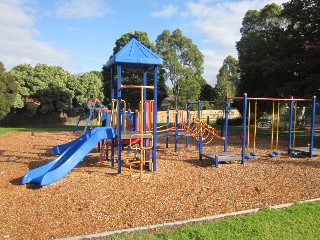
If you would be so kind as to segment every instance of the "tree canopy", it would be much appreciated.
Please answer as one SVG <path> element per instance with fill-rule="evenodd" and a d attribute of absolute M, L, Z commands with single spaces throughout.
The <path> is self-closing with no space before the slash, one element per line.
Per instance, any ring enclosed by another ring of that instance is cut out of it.
<path fill-rule="evenodd" d="M 16 109 L 22 109 L 29 117 L 37 112 L 24 102 L 27 97 L 33 98 L 41 102 L 41 104 L 37 109 L 39 113 L 47 114 L 48 113 L 59 113 L 64 112 L 73 115 L 73 112 L 79 112 L 79 109 L 82 109 L 82 105 L 86 102 L 88 98 L 94 98 L 98 97 L 102 99 L 104 98 L 102 86 L 102 76 L 100 72 L 94 71 L 79 75 L 72 75 L 61 67 L 57 66 L 49 66 L 45 64 L 39 64 L 34 67 L 27 64 L 20 64 L 9 71 L 10 76 L 14 78 L 18 88 L 18 92 L 15 98 L 13 105 Z"/>
<path fill-rule="evenodd" d="M 233 97 L 237 94 L 236 93 L 239 83 L 239 77 L 240 79 L 239 72 L 238 61 L 233 57 L 229 55 L 223 62 L 223 64 L 219 71 L 218 75 L 217 76 L 217 83 L 214 89 L 215 91 L 215 95 L 216 107 L 220 108 L 224 108 L 225 97 L 227 93 L 229 97 Z"/>
<path fill-rule="evenodd" d="M 176 108 L 185 106 L 188 99 L 193 101 L 199 98 L 201 89 L 201 86 L 205 85 L 206 81 L 202 78 L 203 68 L 203 55 L 198 48 L 192 41 L 192 40 L 183 35 L 181 29 L 177 29 L 171 33 L 169 30 L 165 30 L 156 38 L 156 45 L 157 53 L 163 58 L 164 62 L 163 68 L 165 69 L 164 77 L 166 81 L 171 83 L 173 92 L 175 99 L 175 106 Z"/>
<path fill-rule="evenodd" d="M 314 95 L 319 94 L 320 77 L 319 70 L 320 57 L 319 50 L 319 17 L 320 5 L 319 1 L 313 0 L 292 0 L 281 7 L 276 4 L 268 4 L 259 11 L 255 10 L 248 10 L 243 19 L 241 31 L 242 36 L 240 40 L 236 45 L 238 51 L 240 72 L 241 74 L 238 91 L 239 95 L 247 92 L 249 96 L 258 97 L 285 97 L 292 96 L 305 98 Z"/>
<path fill-rule="evenodd" d="M 5 70 L 4 66 L 2 62 L 0 62 L 0 120 L 6 117 L 14 103 L 15 98 L 17 93 L 17 86 L 12 76 L 9 75 Z"/>

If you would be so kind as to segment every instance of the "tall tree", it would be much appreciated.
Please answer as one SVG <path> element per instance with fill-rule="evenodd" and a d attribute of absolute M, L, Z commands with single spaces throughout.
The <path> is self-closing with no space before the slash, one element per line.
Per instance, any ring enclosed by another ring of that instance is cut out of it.
<path fill-rule="evenodd" d="M 203 70 L 203 56 L 196 45 L 192 41 L 192 40 L 183 35 L 181 29 L 177 29 L 171 33 L 169 30 L 164 30 L 157 38 L 156 43 L 157 53 L 163 58 L 164 62 L 163 68 L 165 69 L 164 77 L 166 81 L 170 82 L 172 86 L 172 90 L 175 98 L 175 107 L 177 108 L 186 104 L 179 100 L 179 97 L 183 99 L 182 94 L 183 94 L 182 90 L 185 85 L 192 82 L 192 86 L 194 86 L 194 91 L 192 95 L 190 100 L 194 100 L 199 98 L 201 86 L 202 86 L 207 82 L 202 78 Z"/>
<path fill-rule="evenodd" d="M 284 4 L 283 16 L 287 21 L 288 25 L 286 29 L 287 44 L 291 46 L 287 60 L 289 66 L 288 71 L 292 77 L 292 81 L 283 88 L 292 92 L 297 96 L 303 97 L 308 96 L 319 95 L 320 91 L 320 46 L 320 21 L 319 17 L 320 7 L 320 2 L 317 0 L 292 0 Z"/>
<path fill-rule="evenodd" d="M 2 62 L 0 62 L 0 120 L 6 117 L 14 103 L 15 98 L 17 93 L 17 86 L 14 78 L 7 73 Z"/>
<path fill-rule="evenodd" d="M 259 11 L 255 10 L 249 10 L 245 15 L 242 24 L 241 32 L 242 36 L 236 46 L 238 51 L 239 65 L 241 76 L 238 90 L 238 94 L 248 93 L 249 96 L 261 97 L 266 96 L 278 96 L 279 94 L 278 90 L 285 81 L 288 81 L 286 70 L 285 62 L 282 61 L 286 54 L 284 29 L 285 25 L 285 20 L 281 15 L 281 7 L 276 4 L 269 4 Z"/>
<path fill-rule="evenodd" d="M 219 71 L 219 73 L 217 76 L 217 83 L 215 87 L 216 107 L 220 108 L 224 106 L 224 103 L 226 94 L 227 94 L 231 97 L 235 97 L 237 89 L 238 88 L 240 75 L 239 74 L 238 61 L 233 57 L 229 55 L 223 62 L 223 64 Z"/>
<path fill-rule="evenodd" d="M 134 38 L 140 42 L 152 51 L 155 52 L 155 48 L 154 44 L 150 41 L 146 32 L 140 31 L 135 31 L 134 33 L 130 32 L 123 34 L 120 38 L 116 40 L 114 49 L 113 50 L 113 55 L 115 54 L 123 47 L 133 38 Z M 122 74 L 122 80 L 123 84 L 128 84 L 141 85 L 143 77 L 143 70 L 127 69 L 123 69 Z M 127 106 L 133 109 L 138 109 L 139 105 L 140 98 L 135 96 L 140 96 L 140 91 L 137 89 L 124 89 L 122 92 L 122 98 L 127 102 Z M 106 102 L 110 102 L 111 82 L 111 74 L 110 69 L 106 69 L 105 64 L 102 70 L 104 85 L 104 90 L 106 97 Z M 163 99 L 167 96 L 166 87 L 163 76 L 163 72 L 159 68 L 158 79 L 158 107 L 159 107 Z M 154 77 L 153 72 L 148 72 L 147 85 L 153 85 Z M 147 99 L 153 99 L 153 91 L 147 89 Z"/>

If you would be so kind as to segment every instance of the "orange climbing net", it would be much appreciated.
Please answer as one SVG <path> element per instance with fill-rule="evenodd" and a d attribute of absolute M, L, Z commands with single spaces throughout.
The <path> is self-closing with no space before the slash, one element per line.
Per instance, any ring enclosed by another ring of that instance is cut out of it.
<path fill-rule="evenodd" d="M 216 138 L 222 140 L 225 138 L 220 136 L 218 131 L 214 128 L 208 124 L 196 118 L 195 118 L 189 122 L 189 123 L 185 121 L 181 123 L 183 129 L 187 132 L 194 138 L 198 141 L 199 141 L 199 137 L 202 136 L 203 145 L 204 144 L 209 144 L 212 140 Z"/>

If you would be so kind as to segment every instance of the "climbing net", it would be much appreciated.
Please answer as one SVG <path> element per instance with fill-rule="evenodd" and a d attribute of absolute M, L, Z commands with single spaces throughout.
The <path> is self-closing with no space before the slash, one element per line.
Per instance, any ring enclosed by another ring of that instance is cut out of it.
<path fill-rule="evenodd" d="M 201 135 L 202 137 L 203 144 L 209 144 L 212 140 L 216 138 L 216 139 L 225 140 L 223 139 L 225 138 L 220 136 L 218 131 L 214 128 L 208 124 L 196 118 L 195 118 L 190 121 L 183 121 L 181 124 L 182 128 L 198 141 L 199 141 Z"/>

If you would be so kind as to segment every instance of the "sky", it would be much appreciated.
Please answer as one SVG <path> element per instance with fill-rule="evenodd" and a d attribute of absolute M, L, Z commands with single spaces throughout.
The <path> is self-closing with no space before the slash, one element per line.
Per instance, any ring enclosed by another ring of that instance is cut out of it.
<path fill-rule="evenodd" d="M 237 59 L 237 52 L 235 46 L 236 42 L 240 40 L 240 29 L 242 25 L 242 20 L 246 12 L 251 9 L 259 10 L 266 5 L 274 2 L 280 5 L 289 0 L 154 0 L 123 0 L 119 1 L 111 0 L 0 0 L 0 59 L 8 72 L 12 67 L 25 63 L 34 66 L 39 63 L 54 66 L 60 66 L 73 74 L 79 74 L 94 70 L 100 70 L 112 54 L 115 43 L 123 34 L 136 31 L 146 31 L 149 38 L 154 44 L 157 37 L 164 30 L 174 31 L 179 28 L 186 37 L 190 38 L 204 55 L 204 79 L 214 87 L 216 83 L 216 76 L 225 59 L 229 54 Z"/>

